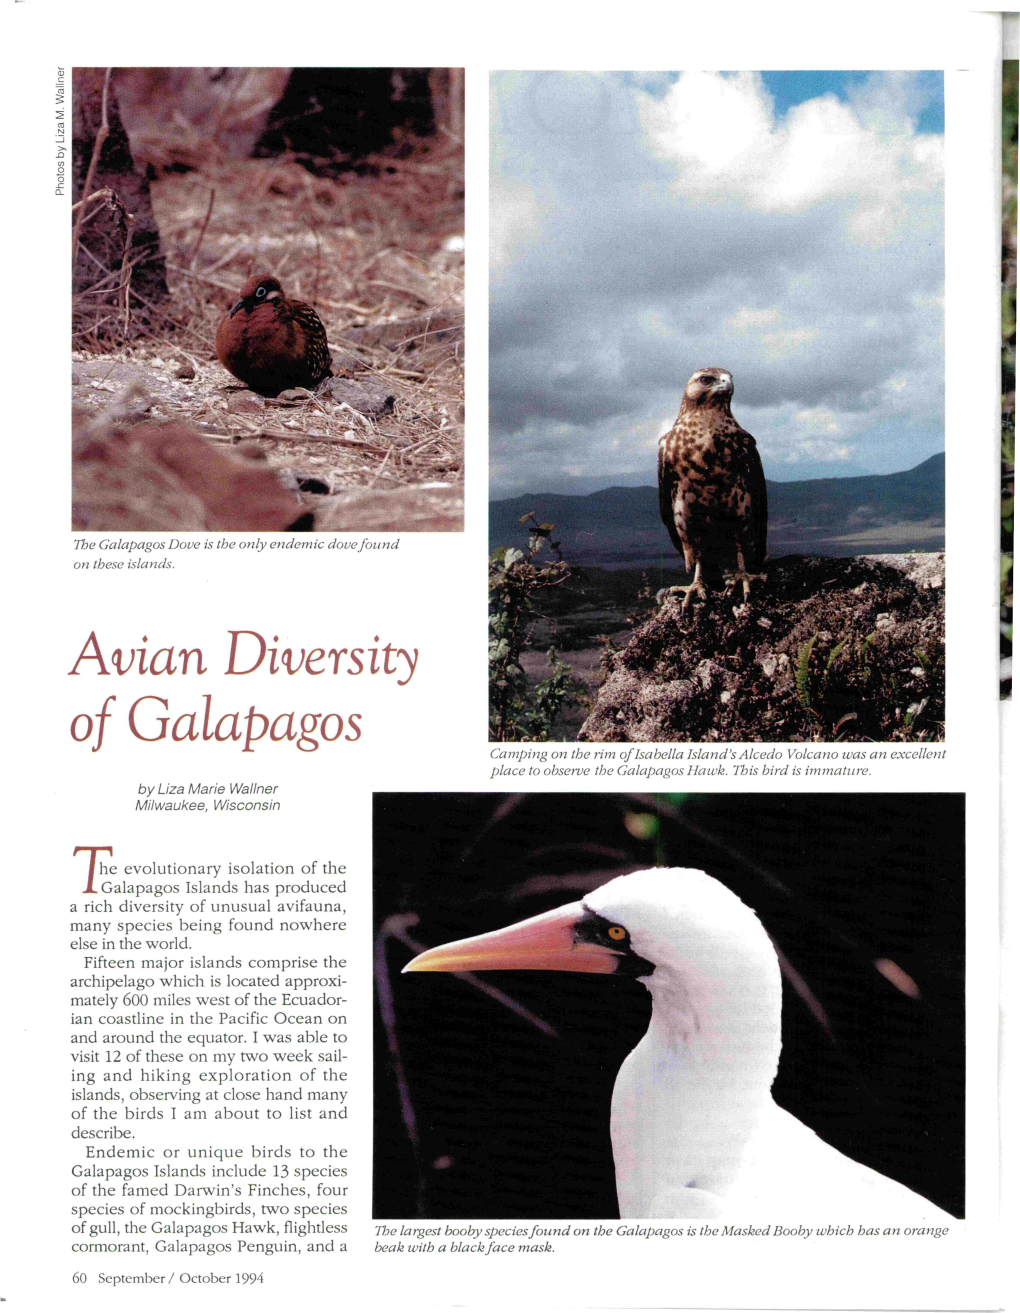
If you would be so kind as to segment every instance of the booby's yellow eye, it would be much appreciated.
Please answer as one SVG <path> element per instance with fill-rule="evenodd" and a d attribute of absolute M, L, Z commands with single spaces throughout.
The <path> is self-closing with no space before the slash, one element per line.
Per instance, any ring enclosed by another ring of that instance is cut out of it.
<path fill-rule="evenodd" d="M 626 936 L 626 931 L 623 927 L 617 926 L 611 926 L 608 930 L 608 936 L 612 939 L 618 941 L 623 940 Z"/>

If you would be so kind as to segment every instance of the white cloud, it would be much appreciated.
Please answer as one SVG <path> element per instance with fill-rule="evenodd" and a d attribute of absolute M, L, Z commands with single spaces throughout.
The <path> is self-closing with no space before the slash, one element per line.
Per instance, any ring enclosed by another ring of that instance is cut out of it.
<path fill-rule="evenodd" d="M 913 465 L 942 446 L 942 138 L 917 133 L 914 120 L 921 97 L 913 74 L 874 74 L 845 102 L 830 94 L 802 103 L 779 118 L 758 74 L 684 73 L 654 96 L 617 74 L 510 74 L 497 76 L 492 190 L 491 384 L 495 487 L 505 492 L 565 485 L 568 468 L 589 483 L 654 482 L 654 441 L 672 419 L 684 383 L 694 369 L 711 363 L 732 369 L 736 383 L 734 413 L 756 436 L 771 477 L 830 463 L 884 471 Z"/>

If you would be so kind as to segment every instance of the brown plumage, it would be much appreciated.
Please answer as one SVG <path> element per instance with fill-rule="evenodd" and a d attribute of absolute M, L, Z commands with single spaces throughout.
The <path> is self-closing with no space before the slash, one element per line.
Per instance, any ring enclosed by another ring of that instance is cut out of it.
<path fill-rule="evenodd" d="M 722 581 L 723 567 L 735 565 L 734 581 L 742 583 L 745 600 L 750 594 L 750 583 L 760 570 L 766 555 L 767 495 L 764 474 L 754 438 L 739 425 L 730 411 L 734 380 L 728 371 L 715 367 L 696 370 L 685 388 L 680 412 L 672 429 L 660 439 L 658 465 L 660 512 L 675 547 L 683 554 L 688 571 L 694 571 L 694 581 L 683 589 L 685 611 L 693 595 L 707 596 L 702 575 L 717 583 Z"/>
<path fill-rule="evenodd" d="M 312 389 L 332 374 L 332 364 L 325 328 L 315 310 L 306 302 L 288 299 L 276 277 L 259 275 L 248 280 L 242 289 L 240 298 L 220 325 L 216 337 L 217 356 L 226 369 L 256 392 L 265 396 L 275 396 L 285 389 L 296 387 Z"/>

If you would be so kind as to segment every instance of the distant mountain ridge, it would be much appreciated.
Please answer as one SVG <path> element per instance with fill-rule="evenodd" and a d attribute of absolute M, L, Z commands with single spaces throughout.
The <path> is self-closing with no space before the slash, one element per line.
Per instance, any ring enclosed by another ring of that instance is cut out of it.
<path fill-rule="evenodd" d="M 940 452 L 910 470 L 890 474 L 769 483 L 769 556 L 793 553 L 845 556 L 887 551 L 944 550 L 945 456 Z M 656 487 L 612 487 L 588 495 L 536 494 L 489 502 L 489 549 L 523 542 L 522 516 L 533 510 L 540 522 L 553 522 L 566 559 L 582 564 L 612 567 L 653 564 L 661 559 L 675 566 L 677 557 L 660 518 Z"/>

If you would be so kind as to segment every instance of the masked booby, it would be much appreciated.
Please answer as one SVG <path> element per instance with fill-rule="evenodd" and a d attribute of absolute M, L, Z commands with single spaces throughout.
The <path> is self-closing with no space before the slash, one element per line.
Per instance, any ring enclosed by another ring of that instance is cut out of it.
<path fill-rule="evenodd" d="M 956 1220 L 917 1193 L 838 1152 L 771 1099 L 781 1046 L 781 974 L 775 948 L 756 914 L 724 885 L 698 870 L 658 868 L 615 878 L 579 901 L 496 931 L 429 949 L 410 961 L 404 972 L 533 969 L 622 974 L 638 979 L 652 995 L 652 1015 L 646 1034 L 622 1064 L 613 1092 L 610 1128 L 621 1218 L 807 1218 L 848 1221 Z"/>

